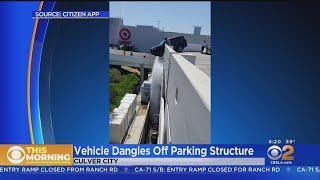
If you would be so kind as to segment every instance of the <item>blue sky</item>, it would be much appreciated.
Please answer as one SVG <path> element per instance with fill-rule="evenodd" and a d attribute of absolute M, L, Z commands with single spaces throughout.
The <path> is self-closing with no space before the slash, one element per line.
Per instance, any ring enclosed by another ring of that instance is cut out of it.
<path fill-rule="evenodd" d="M 110 2 L 110 13 L 111 17 L 122 17 L 125 25 L 150 25 L 158 27 L 158 21 L 160 21 L 160 29 L 164 29 L 166 31 L 186 33 L 193 33 L 193 25 L 202 26 L 201 34 L 207 35 L 211 34 L 211 2 L 142 2 Z"/>

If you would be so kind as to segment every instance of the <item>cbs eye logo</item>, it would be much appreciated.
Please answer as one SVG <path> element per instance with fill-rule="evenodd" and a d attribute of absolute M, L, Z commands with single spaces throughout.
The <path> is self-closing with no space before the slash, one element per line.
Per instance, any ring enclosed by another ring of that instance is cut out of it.
<path fill-rule="evenodd" d="M 291 145 L 286 145 L 282 147 L 282 150 L 279 146 L 275 145 L 273 145 L 269 147 L 267 153 L 268 157 L 272 160 L 279 160 L 279 159 L 287 161 L 294 160 L 294 156 L 292 155 L 294 151 L 294 147 Z"/>
<path fill-rule="evenodd" d="M 8 161 L 9 161 L 14 164 L 18 164 L 22 162 L 25 158 L 25 152 L 23 148 L 19 146 L 13 146 L 9 148 L 7 152 L 7 157 Z"/>

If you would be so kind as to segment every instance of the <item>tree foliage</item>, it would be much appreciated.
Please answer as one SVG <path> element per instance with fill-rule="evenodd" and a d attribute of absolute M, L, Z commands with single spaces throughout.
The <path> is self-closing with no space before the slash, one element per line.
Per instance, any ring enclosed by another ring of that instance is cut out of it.
<path fill-rule="evenodd" d="M 113 109 L 119 106 L 121 100 L 127 92 L 128 93 L 132 93 L 134 88 L 139 82 L 139 78 L 136 74 L 132 73 L 126 74 L 122 74 L 120 70 L 115 68 L 111 68 L 109 71 L 110 87 L 110 103 L 109 110 L 110 112 L 114 110 Z"/>

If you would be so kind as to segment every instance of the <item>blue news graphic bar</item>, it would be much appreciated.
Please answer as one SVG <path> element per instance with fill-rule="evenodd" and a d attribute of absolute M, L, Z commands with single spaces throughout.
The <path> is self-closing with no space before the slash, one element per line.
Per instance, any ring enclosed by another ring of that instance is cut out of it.
<path fill-rule="evenodd" d="M 101 19 L 109 18 L 109 12 L 107 11 L 33 11 L 32 13 L 32 17 L 33 19 L 37 18 L 42 19 L 96 19 L 103 18 Z"/>
<path fill-rule="evenodd" d="M 73 147 L 74 158 L 133 158 L 137 159 L 142 158 L 150 158 L 154 160 L 158 158 L 161 159 L 187 159 L 198 158 L 203 160 L 211 158 L 212 161 L 220 160 L 228 162 L 241 159 L 241 161 L 247 161 L 245 160 L 253 161 L 257 160 L 258 165 L 263 164 L 270 166 L 288 165 L 291 166 L 318 166 L 320 162 L 320 156 L 317 155 L 320 149 L 320 145 L 294 144 L 271 144 L 261 145 L 239 144 L 231 145 L 221 144 L 199 145 L 195 144 L 183 145 L 133 145 L 129 144 L 115 145 L 94 145 L 74 144 Z M 262 163 L 262 159 L 266 160 Z M 252 165 L 257 165 L 256 162 Z"/>

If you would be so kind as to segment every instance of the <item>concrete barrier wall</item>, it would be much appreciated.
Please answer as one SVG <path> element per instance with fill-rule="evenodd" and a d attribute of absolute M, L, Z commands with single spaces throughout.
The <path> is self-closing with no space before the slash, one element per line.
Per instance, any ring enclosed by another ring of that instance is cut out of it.
<path fill-rule="evenodd" d="M 168 142 L 175 144 L 177 143 L 188 144 L 211 143 L 211 115 L 210 78 L 190 62 L 180 55 L 175 53 L 169 46 L 166 46 L 164 59 L 165 63 L 164 68 L 166 78 L 165 79 L 166 93 L 166 110 L 169 113 L 166 117 L 168 121 L 167 133 L 170 134 Z"/>
<path fill-rule="evenodd" d="M 115 108 L 112 113 L 109 120 L 110 141 L 111 144 L 121 144 L 128 129 L 135 114 L 137 103 L 137 98 L 136 94 L 129 94 L 127 93 L 123 98 L 118 108 Z"/>
<path fill-rule="evenodd" d="M 154 61 L 154 58 L 149 58 L 147 57 L 145 58 L 137 56 L 129 56 L 130 52 L 126 52 L 127 54 L 126 56 L 122 55 L 114 54 L 110 54 L 109 56 L 110 60 L 110 64 L 115 65 L 122 65 L 134 67 L 141 67 L 142 63 L 144 65 L 144 69 L 145 68 L 151 69 L 153 65 Z"/>
<path fill-rule="evenodd" d="M 160 102 L 160 106 L 159 119 L 159 130 L 158 139 L 157 143 L 159 144 L 163 144 L 167 141 L 164 140 L 166 139 L 165 136 L 166 131 L 165 130 L 165 109 L 164 111 L 165 107 L 164 100 L 161 96 Z"/>

